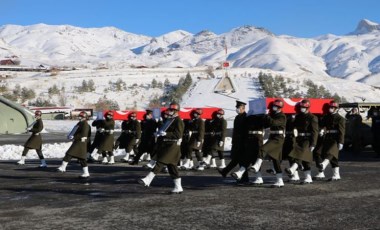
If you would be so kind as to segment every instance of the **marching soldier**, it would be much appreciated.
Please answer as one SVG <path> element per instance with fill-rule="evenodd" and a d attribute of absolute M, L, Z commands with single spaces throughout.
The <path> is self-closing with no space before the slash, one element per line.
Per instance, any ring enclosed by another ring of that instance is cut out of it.
<path fill-rule="evenodd" d="M 240 180 L 244 175 L 247 171 L 248 167 L 256 161 L 259 155 L 260 150 L 263 144 L 264 124 L 264 118 L 263 114 L 257 114 L 255 115 L 251 115 L 246 118 L 245 127 L 244 131 L 246 136 L 243 142 L 244 146 L 243 156 L 241 158 L 241 162 L 238 162 L 241 166 L 239 170 L 231 174 L 235 179 Z M 253 185 L 259 185 L 263 184 L 262 176 L 260 172 L 257 172 L 255 180 L 253 181 Z M 234 130 L 235 133 L 235 127 Z"/>
<path fill-rule="evenodd" d="M 89 163 L 93 163 L 93 162 L 98 160 L 98 157 L 93 158 L 91 155 L 95 149 L 98 149 L 104 133 L 102 131 L 101 133 L 103 121 L 98 119 L 94 121 L 92 123 L 93 128 L 94 127 L 96 127 L 96 131 L 94 139 L 92 143 L 89 140 L 89 143 L 91 143 L 88 149 L 88 155 L 87 162 Z M 96 154 L 97 156 L 99 155 L 97 154 Z"/>
<path fill-rule="evenodd" d="M 249 182 L 248 173 L 243 165 L 244 157 L 245 153 L 243 152 L 245 151 L 244 147 L 246 143 L 247 132 L 246 121 L 246 117 L 247 115 L 245 111 L 245 107 L 246 103 L 240 101 L 236 101 L 236 111 L 238 115 L 235 117 L 234 121 L 232 137 L 231 159 L 228 165 L 224 168 L 218 170 L 224 178 L 230 170 L 231 171 L 236 165 L 240 164 L 240 169 L 236 172 L 234 172 L 230 175 L 233 177 L 239 182 L 245 183 Z"/>
<path fill-rule="evenodd" d="M 286 116 L 282 112 L 283 104 L 283 100 L 277 99 L 272 103 L 270 114 L 265 116 L 264 121 L 265 127 L 270 127 L 270 134 L 267 142 L 262 147 L 258 158 L 253 166 L 250 166 L 255 173 L 259 172 L 264 158 L 267 156 L 272 160 L 276 174 L 276 182 L 271 187 L 283 187 L 284 185 L 282 177 L 281 161 L 282 157 L 282 151 L 284 140 L 284 133 L 286 126 Z"/>
<path fill-rule="evenodd" d="M 340 180 L 339 165 L 338 163 L 339 151 L 343 149 L 345 129 L 345 119 L 337 113 L 339 107 L 337 102 L 331 101 L 329 104 L 329 113 L 323 116 L 320 124 L 321 128 L 320 135 L 323 136 L 322 150 L 322 154 L 323 162 L 319 166 L 319 171 L 323 173 L 327 166 L 327 165 L 331 163 L 333 174 L 332 178 L 330 180 L 334 181 L 336 180 Z"/>
<path fill-rule="evenodd" d="M 378 110 L 377 108 L 372 110 L 372 116 L 371 114 L 372 121 L 372 125 L 371 130 L 373 134 L 373 142 L 372 146 L 374 151 L 380 156 L 380 115 Z"/>
<path fill-rule="evenodd" d="M 121 126 L 122 132 L 119 138 L 116 140 L 115 149 L 118 147 L 122 149 L 123 149 L 124 147 L 126 154 L 121 160 L 123 162 L 129 162 L 129 157 L 132 149 L 135 155 L 138 153 L 138 144 L 141 137 L 141 125 L 139 121 L 137 119 L 137 115 L 134 111 L 128 115 L 128 120 L 122 122 Z"/>
<path fill-rule="evenodd" d="M 180 108 L 178 103 L 172 102 L 169 106 L 168 111 L 169 117 L 157 134 L 158 138 L 161 143 L 157 151 L 157 161 L 155 166 L 149 174 L 145 177 L 139 180 L 138 182 L 143 185 L 148 187 L 151 183 L 156 174 L 160 172 L 165 165 L 167 165 L 169 173 L 171 177 L 174 181 L 174 188 L 170 193 L 182 193 L 183 189 L 181 185 L 181 179 L 178 172 L 177 165 L 179 161 L 181 156 L 180 149 L 180 144 L 184 129 L 184 124 L 178 114 Z"/>
<path fill-rule="evenodd" d="M 202 147 L 203 156 L 204 156 L 203 160 L 198 166 L 197 170 L 204 170 L 205 166 L 216 167 L 216 163 L 214 154 L 219 151 L 224 151 L 224 146 L 227 128 L 227 123 L 224 117 L 224 109 L 220 109 L 214 113 L 211 120 L 206 120 L 205 125 L 205 134 L 204 143 Z M 225 157 L 222 155 L 220 160 L 223 161 Z M 209 164 L 211 159 L 211 165 Z"/>
<path fill-rule="evenodd" d="M 87 122 L 87 113 L 83 111 L 78 115 L 79 121 L 74 127 L 72 131 L 67 138 L 74 141 L 70 147 L 67 151 L 61 165 L 57 170 L 61 172 L 65 172 L 68 164 L 73 157 L 77 158 L 83 170 L 83 174 L 79 177 L 83 178 L 87 178 L 90 176 L 86 159 L 87 153 L 87 140 L 90 127 Z"/>
<path fill-rule="evenodd" d="M 113 118 L 113 113 L 112 111 L 108 111 L 105 115 L 105 120 L 102 120 L 101 128 L 100 132 L 103 133 L 102 139 L 99 145 L 98 151 L 102 154 L 103 159 L 102 163 L 105 164 L 109 163 L 110 164 L 115 164 L 113 152 L 114 146 L 114 134 L 115 122 Z M 107 155 L 111 158 L 109 160 L 108 162 Z"/>
<path fill-rule="evenodd" d="M 295 116 L 294 125 L 294 131 L 295 141 L 293 147 L 293 149 L 289 155 L 291 164 L 291 168 L 286 168 L 285 171 L 292 177 L 298 169 L 303 169 L 305 178 L 302 183 L 307 184 L 312 183 L 311 170 L 311 163 L 313 160 L 313 155 L 312 153 L 316 145 L 317 140 L 318 136 L 318 118 L 314 115 L 309 112 L 310 106 L 310 101 L 305 99 L 299 103 L 300 108 L 300 112 Z"/>
<path fill-rule="evenodd" d="M 38 110 L 36 111 L 35 112 L 35 117 L 36 121 L 32 123 L 31 127 L 27 127 L 27 131 L 32 133 L 32 134 L 29 138 L 24 145 L 24 149 L 22 153 L 21 159 L 16 163 L 19 165 L 24 165 L 25 163 L 26 156 L 29 150 L 31 149 L 35 149 L 41 162 L 42 163 L 38 166 L 42 168 L 48 167 L 47 166 L 47 165 L 42 152 L 42 139 L 40 134 L 43 129 L 43 123 L 41 117 L 42 113 Z"/>
<path fill-rule="evenodd" d="M 157 130 L 158 126 L 158 122 L 154 119 L 153 118 L 153 111 L 148 109 L 147 108 L 145 116 L 144 114 L 144 119 L 141 123 L 141 130 L 142 128 L 141 137 L 141 141 L 139 145 L 138 146 L 137 154 L 134 155 L 133 162 L 130 164 L 138 164 L 139 161 L 142 154 L 147 153 L 151 159 L 153 156 L 153 150 L 155 143 L 155 139 L 154 134 Z"/>
<path fill-rule="evenodd" d="M 195 109 L 191 112 L 190 129 L 191 134 L 188 143 L 187 158 L 182 168 L 187 169 L 192 169 L 194 165 L 193 160 L 192 153 L 194 152 L 196 157 L 199 163 L 202 159 L 201 151 L 204 138 L 205 128 L 205 124 L 201 116 L 203 114 L 203 110 L 199 108 L 198 108 L 196 109 Z"/>

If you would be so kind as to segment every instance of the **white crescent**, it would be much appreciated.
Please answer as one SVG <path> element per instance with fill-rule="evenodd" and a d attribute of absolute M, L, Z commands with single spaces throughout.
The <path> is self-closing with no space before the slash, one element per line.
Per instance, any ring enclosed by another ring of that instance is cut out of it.
<path fill-rule="evenodd" d="M 294 106 L 301 101 L 302 101 L 302 99 L 298 101 L 294 101 L 288 98 L 282 100 L 286 101 L 284 102 L 287 103 L 289 105 Z"/>

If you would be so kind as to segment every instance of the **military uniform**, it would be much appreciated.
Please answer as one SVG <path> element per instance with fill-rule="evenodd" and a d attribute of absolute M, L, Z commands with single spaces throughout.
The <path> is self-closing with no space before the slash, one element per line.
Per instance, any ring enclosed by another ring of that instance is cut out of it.
<path fill-rule="evenodd" d="M 159 124 L 158 123 L 155 119 L 144 119 L 141 123 L 141 130 L 142 128 L 141 139 L 140 143 L 138 146 L 138 150 L 133 160 L 133 164 L 137 164 L 139 160 L 143 153 L 147 153 L 150 154 L 150 157 L 153 157 L 153 153 L 155 142 L 155 138 L 154 134 L 157 130 Z"/>
<path fill-rule="evenodd" d="M 115 148 L 118 147 L 121 149 L 125 149 L 126 155 L 122 160 L 127 161 L 129 160 L 129 155 L 132 150 L 134 151 L 134 155 L 138 153 L 138 146 L 137 139 L 138 141 L 141 137 L 141 125 L 139 121 L 131 119 L 127 120 L 129 121 L 123 121 L 121 126 L 122 130 L 122 132 L 118 139 L 116 141 Z"/>
<path fill-rule="evenodd" d="M 181 160 L 184 160 L 185 158 L 189 159 L 189 155 L 190 157 L 192 153 L 190 146 L 190 144 L 191 128 L 192 123 L 191 120 L 187 119 L 185 119 L 184 121 L 183 119 L 184 125 L 184 130 L 181 145 Z"/>
<path fill-rule="evenodd" d="M 76 126 L 78 127 L 75 133 L 74 132 L 73 142 L 69 149 L 67 150 L 66 155 L 70 155 L 70 158 L 73 157 L 83 160 L 85 160 L 87 156 L 87 143 L 88 133 L 90 129 L 90 127 L 87 122 L 88 121 L 83 120 L 83 121 L 78 122 Z M 65 160 L 66 156 L 63 160 L 68 161 L 70 160 L 68 159 Z M 85 137 L 85 141 L 81 141 L 84 140 L 84 136 Z"/>
<path fill-rule="evenodd" d="M 99 148 L 99 146 L 103 137 L 103 133 L 101 132 L 102 120 L 96 120 L 92 122 L 92 127 L 96 127 L 96 131 L 95 136 L 93 141 L 88 149 L 88 151 L 90 154 L 97 148 Z"/>
<path fill-rule="evenodd" d="M 338 163 L 339 153 L 338 145 L 344 143 L 345 125 L 345 119 L 337 113 L 332 114 L 328 114 L 323 117 L 321 121 L 321 128 L 325 130 L 325 134 L 323 140 L 322 154 L 322 158 L 326 159 L 330 159 L 332 166 L 338 167 Z"/>
<path fill-rule="evenodd" d="M 105 157 L 107 153 L 111 155 L 113 155 L 114 141 L 114 133 L 115 121 L 112 119 L 109 120 L 105 119 L 107 120 L 102 120 L 101 127 L 103 134 L 101 142 L 100 141 L 98 152 L 102 153 L 103 157 Z"/>
<path fill-rule="evenodd" d="M 202 150 L 203 140 L 204 142 L 205 127 L 205 123 L 202 118 L 198 117 L 199 118 L 193 118 L 191 121 L 191 134 L 189 142 L 190 153 L 187 157 L 189 158 L 187 159 L 192 159 L 192 152 L 195 152 L 198 161 L 202 160 L 201 159 L 200 151 Z"/>

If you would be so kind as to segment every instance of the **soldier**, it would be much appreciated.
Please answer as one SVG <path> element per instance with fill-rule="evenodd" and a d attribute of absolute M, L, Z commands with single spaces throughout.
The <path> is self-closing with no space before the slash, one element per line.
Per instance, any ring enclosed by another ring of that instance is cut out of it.
<path fill-rule="evenodd" d="M 245 183 L 249 182 L 248 173 L 243 165 L 245 155 L 244 151 L 245 151 L 244 147 L 246 143 L 247 132 L 246 121 L 246 117 L 247 115 L 245 111 L 245 107 L 246 103 L 240 101 L 236 101 L 236 111 L 238 115 L 235 117 L 233 126 L 232 141 L 231 155 L 230 156 L 231 160 L 228 165 L 224 168 L 218 170 L 220 174 L 224 177 L 236 166 L 240 163 L 240 169 L 236 172 L 234 172 L 230 175 L 235 178 L 237 181 Z"/>
<path fill-rule="evenodd" d="M 103 133 L 102 139 L 99 145 L 98 151 L 102 154 L 103 159 L 102 163 L 105 164 L 115 164 L 113 152 L 114 146 L 114 134 L 115 122 L 113 118 L 113 113 L 112 111 L 108 111 L 105 115 L 105 120 L 102 120 L 101 128 L 100 132 Z M 109 160 L 108 162 L 107 155 L 111 158 Z"/>
<path fill-rule="evenodd" d="M 246 118 L 245 127 L 245 140 L 243 141 L 244 147 L 243 155 L 241 158 L 241 162 L 238 162 L 241 166 L 239 170 L 231 174 L 235 179 L 240 180 L 244 175 L 247 171 L 248 167 L 256 161 L 259 155 L 260 150 L 263 144 L 264 124 L 264 114 L 256 114 L 254 115 L 250 115 Z M 255 180 L 253 181 L 253 185 L 259 185 L 263 184 L 262 176 L 260 172 L 257 172 Z M 234 131 L 235 133 L 235 126 Z"/>
<path fill-rule="evenodd" d="M 99 148 L 100 143 L 103 137 L 102 127 L 103 121 L 99 119 L 96 120 L 92 122 L 92 127 L 96 127 L 96 131 L 94 139 L 95 140 L 91 143 L 89 140 L 90 145 L 88 148 L 88 156 L 87 161 L 88 163 L 92 163 L 98 160 L 98 157 L 93 158 L 91 154 L 92 154 L 94 150 Z M 97 152 L 96 155 L 98 156 Z"/>
<path fill-rule="evenodd" d="M 372 146 L 373 150 L 377 153 L 377 156 L 380 156 L 380 117 L 379 110 L 376 108 L 372 110 L 371 119 L 372 117 L 372 123 L 371 130 L 373 134 L 373 139 Z"/>
<path fill-rule="evenodd" d="M 311 163 L 313 160 L 313 155 L 312 153 L 316 145 L 318 136 L 318 118 L 314 115 L 309 112 L 310 106 L 310 101 L 305 99 L 299 103 L 300 108 L 300 112 L 295 116 L 294 125 L 294 131 L 295 141 L 293 147 L 293 149 L 289 155 L 291 164 L 291 167 L 284 170 L 292 177 L 298 169 L 303 169 L 305 178 L 302 182 L 304 184 L 308 184 L 312 183 L 311 170 Z"/>
<path fill-rule="evenodd" d="M 180 169 L 187 169 L 183 166 L 185 162 L 188 167 L 189 164 L 189 160 L 188 156 L 192 154 L 189 143 L 191 134 L 192 134 L 191 129 L 191 119 L 183 119 L 184 125 L 184 130 L 181 145 L 181 156 L 179 166 Z"/>
<path fill-rule="evenodd" d="M 83 111 L 78 115 L 79 121 L 74 127 L 72 131 L 67 138 L 74 141 L 70 147 L 67 151 L 61 165 L 57 170 L 60 172 L 65 172 L 68 164 L 73 157 L 77 158 L 83 170 L 83 174 L 79 177 L 83 178 L 87 178 L 90 176 L 88 168 L 86 159 L 87 151 L 87 142 L 88 134 L 90 127 L 87 122 L 87 113 Z"/>
<path fill-rule="evenodd" d="M 174 188 L 170 193 L 182 193 L 183 189 L 181 185 L 181 179 L 178 173 L 177 165 L 180 159 L 180 144 L 184 129 L 184 124 L 178 115 L 179 110 L 180 108 L 178 103 L 172 102 L 169 106 L 168 111 L 169 115 L 168 119 L 163 126 L 157 133 L 158 138 L 161 143 L 157 151 L 157 161 L 155 166 L 152 170 L 147 176 L 137 181 L 144 186 L 150 186 L 151 182 L 157 173 L 159 173 L 166 164 L 171 177 L 174 181 Z"/>
<path fill-rule="evenodd" d="M 126 155 L 121 160 L 121 162 L 129 162 L 129 157 L 132 150 L 133 150 L 134 154 L 138 154 L 138 144 L 141 137 L 141 125 L 139 121 L 137 119 L 137 115 L 134 111 L 128 115 L 128 120 L 122 122 L 121 126 L 122 132 L 118 139 L 116 141 L 115 145 L 115 149 L 120 148 L 124 148 L 126 153 Z"/>
<path fill-rule="evenodd" d="M 288 114 L 290 115 L 285 115 L 287 116 L 286 129 L 285 137 L 282 152 L 282 160 L 288 160 L 289 162 L 289 166 L 291 166 L 293 162 L 289 156 L 290 153 L 293 149 L 293 144 L 295 140 L 294 131 L 294 126 L 295 114 Z M 296 183 L 294 182 L 299 182 L 300 178 L 299 177 L 298 171 L 294 171 L 293 175 L 289 176 L 289 182 Z M 298 105 L 297 103 L 296 107 L 297 109 Z M 277 174 L 274 171 L 273 174 Z"/>
<path fill-rule="evenodd" d="M 323 162 L 319 164 L 319 171 L 323 173 L 327 165 L 331 163 L 333 174 L 332 178 L 330 180 L 334 181 L 336 180 L 340 180 L 339 166 L 338 163 L 339 151 L 343 149 L 345 129 L 345 119 L 337 113 L 339 106 L 334 100 L 329 103 L 329 113 L 323 116 L 320 124 L 321 128 L 320 135 L 324 136 L 322 146 L 322 154 Z"/>
<path fill-rule="evenodd" d="M 19 165 L 24 165 L 25 163 L 26 156 L 29 150 L 31 149 L 35 149 L 37 153 L 41 163 L 39 167 L 43 168 L 47 167 L 46 161 L 45 160 L 41 149 L 42 147 L 42 139 L 40 134 L 43 129 L 43 123 L 41 117 L 42 114 L 40 110 L 36 110 L 38 111 L 35 111 L 35 117 L 36 121 L 31 124 L 27 129 L 27 131 L 32 133 L 32 134 L 29 138 L 24 145 L 24 149 L 22 153 L 21 159 L 16 163 Z"/>
<path fill-rule="evenodd" d="M 212 168 L 217 168 L 214 154 L 219 151 L 224 151 L 224 146 L 227 128 L 227 123 L 224 117 L 224 109 L 220 109 L 214 113 L 211 120 L 206 120 L 205 125 L 205 134 L 204 143 L 202 147 L 203 154 L 204 158 L 197 168 L 197 170 L 204 170 L 204 168 L 208 166 Z M 225 157 L 219 155 L 221 161 L 223 161 Z M 209 164 L 211 159 L 211 165 Z"/>
<path fill-rule="evenodd" d="M 348 127 L 349 132 L 349 136 L 351 139 L 352 144 L 351 149 L 353 152 L 357 154 L 361 152 L 361 132 L 362 122 L 362 118 L 359 112 L 358 108 L 352 108 L 351 111 L 346 114 L 346 119 L 348 120 L 349 128 Z"/>
<path fill-rule="evenodd" d="M 272 160 L 276 174 L 276 182 L 271 187 L 283 187 L 284 185 L 282 177 L 282 171 L 280 162 L 282 158 L 282 149 L 284 141 L 284 133 L 286 126 L 286 116 L 282 112 L 283 105 L 283 101 L 279 99 L 276 99 L 271 106 L 270 114 L 265 116 L 264 121 L 264 127 L 269 127 L 270 129 L 268 141 L 262 147 L 258 158 L 253 166 L 251 166 L 252 170 L 257 173 L 260 169 L 264 158 L 267 156 Z"/>
<path fill-rule="evenodd" d="M 154 157 L 153 156 L 153 150 L 155 143 L 155 138 L 154 134 L 157 130 L 158 126 L 158 122 L 154 119 L 153 118 L 153 111 L 148 109 L 147 108 L 145 115 L 144 114 L 144 119 L 141 123 L 141 127 L 142 131 L 141 136 L 141 141 L 139 145 L 138 146 L 137 155 L 136 153 L 131 164 L 138 164 L 139 160 L 143 153 L 147 153 L 150 158 Z"/>
<path fill-rule="evenodd" d="M 192 169 L 194 166 L 192 155 L 192 153 L 195 153 L 195 155 L 199 163 L 202 159 L 201 151 L 204 138 L 205 128 L 205 124 L 201 116 L 203 114 L 203 110 L 199 108 L 197 108 L 192 111 L 190 115 L 191 116 L 190 125 L 190 130 L 191 134 L 188 143 L 188 148 L 186 158 L 187 158 L 183 166 L 181 167 L 184 169 Z"/>

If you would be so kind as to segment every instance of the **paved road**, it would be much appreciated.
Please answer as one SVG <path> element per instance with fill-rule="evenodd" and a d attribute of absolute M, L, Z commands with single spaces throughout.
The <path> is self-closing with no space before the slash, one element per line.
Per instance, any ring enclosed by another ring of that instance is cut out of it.
<path fill-rule="evenodd" d="M 342 180 L 338 182 L 320 181 L 310 185 L 286 184 L 284 188 L 274 189 L 269 187 L 275 178 L 271 175 L 264 173 L 265 185 L 261 187 L 237 186 L 231 177 L 223 179 L 215 170 L 208 169 L 202 172 L 188 171 L 181 171 L 184 189 L 184 193 L 180 195 L 168 195 L 167 193 L 173 186 L 172 181 L 167 174 L 159 174 L 148 189 L 136 184 L 136 179 L 145 176 L 148 172 L 140 167 L 119 163 L 111 165 L 90 164 L 91 180 L 81 180 L 76 177 L 81 173 L 79 165 L 72 161 L 64 174 L 55 171 L 61 161 L 52 159 L 48 160 L 49 167 L 45 169 L 38 169 L 38 160 L 24 166 L 15 166 L 14 162 L 4 161 L 0 162 L 0 229 L 236 229 L 379 229 L 380 223 L 380 162 L 374 153 L 366 152 L 361 157 L 343 154 L 341 165 Z M 264 162 L 263 169 L 269 168 L 268 162 Z M 331 171 L 328 167 L 327 176 L 331 176 Z"/>

